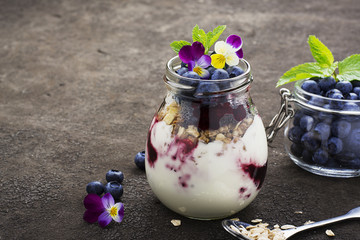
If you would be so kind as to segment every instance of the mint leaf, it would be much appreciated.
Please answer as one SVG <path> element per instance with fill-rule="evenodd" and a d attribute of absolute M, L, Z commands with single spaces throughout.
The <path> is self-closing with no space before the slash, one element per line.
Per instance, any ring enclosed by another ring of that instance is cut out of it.
<path fill-rule="evenodd" d="M 321 64 L 314 62 L 310 63 L 305 63 L 292 68 L 288 71 L 281 77 L 277 83 L 276 87 L 295 81 L 308 78 L 315 77 L 325 77 L 330 72 L 328 67 L 323 67 Z"/>
<path fill-rule="evenodd" d="M 359 80 L 360 80 L 360 54 L 354 54 L 356 55 L 352 55 L 344 59 L 343 61 L 339 62 L 339 75 L 337 75 L 338 80 L 346 81 Z"/>
<path fill-rule="evenodd" d="M 334 60 L 333 54 L 331 52 L 319 39 L 312 35 L 310 35 L 308 39 L 308 43 L 310 47 L 310 49 L 314 58 L 319 64 L 324 65 L 329 67 L 333 64 Z"/>
<path fill-rule="evenodd" d="M 183 46 L 187 45 L 191 45 L 191 43 L 184 40 L 179 40 L 181 41 L 175 41 L 170 44 L 171 47 L 177 54 Z"/>
<path fill-rule="evenodd" d="M 206 51 L 205 53 L 206 55 L 211 46 L 215 43 L 226 28 L 226 25 L 221 25 L 217 27 L 211 32 L 211 31 L 207 33 L 207 42 Z"/>
<path fill-rule="evenodd" d="M 195 41 L 201 42 L 204 46 L 205 48 L 207 37 L 205 32 L 202 28 L 201 30 L 198 25 L 195 25 L 195 26 L 192 31 L 192 34 L 193 42 L 197 42 Z"/>

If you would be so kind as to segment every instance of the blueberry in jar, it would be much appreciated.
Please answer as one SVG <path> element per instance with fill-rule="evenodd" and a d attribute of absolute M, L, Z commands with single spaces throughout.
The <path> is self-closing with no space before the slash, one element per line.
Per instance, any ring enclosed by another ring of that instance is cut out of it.
<path fill-rule="evenodd" d="M 188 68 L 187 67 L 183 67 L 176 71 L 177 73 L 178 74 L 182 76 L 184 73 L 188 72 Z"/>
<path fill-rule="evenodd" d="M 317 124 L 316 125 L 314 129 L 314 132 L 318 133 L 318 136 L 319 134 L 321 140 L 324 141 L 328 139 L 330 135 L 331 131 L 330 125 L 324 122 L 321 122 Z"/>
<path fill-rule="evenodd" d="M 341 91 L 343 95 L 347 95 L 348 94 L 352 91 L 353 87 L 351 83 L 348 81 L 340 81 L 336 83 L 335 88 Z"/>
<path fill-rule="evenodd" d="M 312 158 L 314 162 L 320 165 L 325 165 L 327 163 L 329 155 L 328 157 L 328 155 L 327 151 L 321 148 L 320 148 L 316 150 L 313 155 L 313 158 Z"/>
<path fill-rule="evenodd" d="M 343 144 L 342 140 L 336 137 L 330 137 L 327 143 L 327 148 L 329 153 L 332 154 L 336 154 L 340 153 L 343 149 Z"/>
<path fill-rule="evenodd" d="M 331 89 L 335 88 L 336 82 L 334 78 L 332 77 L 328 77 L 320 79 L 318 84 L 321 90 L 325 92 L 329 91 Z"/>
<path fill-rule="evenodd" d="M 310 131 L 313 127 L 315 123 L 315 122 L 314 118 L 308 115 L 304 115 L 300 120 L 299 124 L 301 129 L 302 128 L 305 131 Z"/>
<path fill-rule="evenodd" d="M 303 144 L 304 148 L 312 152 L 316 150 L 320 145 L 320 143 L 318 135 L 313 132 L 306 132 L 301 138 L 301 143 Z"/>
<path fill-rule="evenodd" d="M 292 127 L 289 131 L 288 136 L 291 141 L 295 143 L 301 143 L 301 138 L 304 133 L 303 129 L 297 126 Z"/>
<path fill-rule="evenodd" d="M 312 80 L 307 80 L 305 81 L 304 81 L 301 87 L 304 90 L 310 93 L 316 94 L 320 94 L 321 91 L 319 86 L 316 81 Z"/>
<path fill-rule="evenodd" d="M 211 74 L 211 79 L 214 80 L 226 79 L 229 78 L 229 75 L 227 71 L 223 69 L 216 69 L 212 75 Z"/>
<path fill-rule="evenodd" d="M 333 122 L 332 121 L 331 128 L 331 132 L 333 136 L 340 138 L 344 138 L 348 136 L 351 130 L 351 123 L 345 120 L 337 120 Z"/>
<path fill-rule="evenodd" d="M 358 94 L 351 92 L 347 95 L 346 94 L 346 99 L 351 100 L 358 100 Z M 360 87 L 359 88 L 360 90 Z"/>
<path fill-rule="evenodd" d="M 297 157 L 301 157 L 302 155 L 303 150 L 304 150 L 301 144 L 299 144 L 293 143 L 290 148 L 291 151 L 293 155 L 295 155 Z"/>

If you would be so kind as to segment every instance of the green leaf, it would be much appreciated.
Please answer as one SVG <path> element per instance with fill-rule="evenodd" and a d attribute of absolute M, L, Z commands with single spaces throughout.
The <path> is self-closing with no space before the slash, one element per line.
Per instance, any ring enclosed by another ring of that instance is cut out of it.
<path fill-rule="evenodd" d="M 315 77 L 325 77 L 330 72 L 328 67 L 325 67 L 320 64 L 316 62 L 311 62 L 313 63 L 305 63 L 292 68 L 288 71 L 281 77 L 277 83 L 276 87 L 295 81 L 308 78 Z"/>
<path fill-rule="evenodd" d="M 310 49 L 314 58 L 319 64 L 324 65 L 329 67 L 333 64 L 334 60 L 333 54 L 331 52 L 319 39 L 312 35 L 310 35 L 308 39 L 308 43 L 310 47 Z"/>
<path fill-rule="evenodd" d="M 197 42 L 195 41 L 201 42 L 204 46 L 206 45 L 207 37 L 205 32 L 202 28 L 201 30 L 198 25 L 195 25 L 195 26 L 192 31 L 192 34 L 193 42 Z"/>
<path fill-rule="evenodd" d="M 339 62 L 339 75 L 337 75 L 338 80 L 346 81 L 359 80 L 360 80 L 360 54 L 354 54 L 356 55 L 352 55 L 344 59 L 343 61 Z"/>
<path fill-rule="evenodd" d="M 211 32 L 208 32 L 207 37 L 207 47 L 209 50 L 211 46 L 215 43 L 226 28 L 226 25 L 221 25 L 217 27 Z"/>
<path fill-rule="evenodd" d="M 191 43 L 184 40 L 179 40 L 181 41 L 175 41 L 170 44 L 171 47 L 177 54 L 183 46 L 187 45 L 191 45 Z"/>

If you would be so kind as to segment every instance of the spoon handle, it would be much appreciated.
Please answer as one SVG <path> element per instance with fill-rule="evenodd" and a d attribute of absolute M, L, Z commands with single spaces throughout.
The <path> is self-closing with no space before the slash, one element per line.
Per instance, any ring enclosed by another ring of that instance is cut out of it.
<path fill-rule="evenodd" d="M 329 224 L 345 220 L 353 218 L 357 218 L 360 216 L 356 216 L 352 214 L 351 215 L 350 212 L 344 215 L 328 219 L 305 225 L 297 227 L 292 229 L 284 230 L 282 231 L 284 235 L 286 238 L 287 239 L 292 236 L 299 232 L 306 230 L 323 226 Z"/>

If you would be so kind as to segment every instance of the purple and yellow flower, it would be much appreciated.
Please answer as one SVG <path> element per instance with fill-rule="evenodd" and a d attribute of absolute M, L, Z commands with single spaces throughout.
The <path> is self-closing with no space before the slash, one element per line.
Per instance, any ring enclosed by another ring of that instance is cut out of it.
<path fill-rule="evenodd" d="M 89 194 L 85 197 L 84 201 L 84 205 L 87 210 L 85 212 L 83 218 L 86 221 L 90 223 L 95 223 L 97 220 L 101 227 L 105 227 L 113 220 L 117 222 L 121 222 L 124 216 L 124 207 L 122 203 L 115 203 L 114 199 L 110 193 L 106 193 L 102 198 L 95 194 Z"/>
<path fill-rule="evenodd" d="M 242 43 L 242 41 L 240 37 L 236 35 L 230 35 L 226 40 L 226 42 L 222 41 L 219 41 L 215 43 L 214 49 L 216 53 L 212 55 L 211 56 L 211 65 L 216 68 L 224 68 L 226 62 L 229 66 L 234 66 L 238 64 L 239 63 L 239 59 L 243 58 Z"/>
<path fill-rule="evenodd" d="M 211 62 L 211 60 L 210 56 L 204 54 L 205 52 L 205 48 L 202 43 L 198 42 L 194 42 L 191 46 L 189 45 L 184 46 L 180 49 L 179 54 L 180 59 L 185 63 L 188 64 L 188 70 L 196 72 L 201 78 L 209 78 L 210 74 L 206 69 L 206 68 L 210 66 Z"/>

